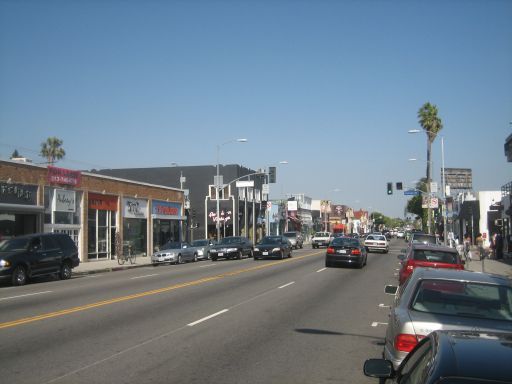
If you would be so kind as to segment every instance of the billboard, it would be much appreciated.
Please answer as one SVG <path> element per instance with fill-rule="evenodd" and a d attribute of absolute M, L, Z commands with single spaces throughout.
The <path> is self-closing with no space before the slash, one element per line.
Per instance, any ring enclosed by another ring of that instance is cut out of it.
<path fill-rule="evenodd" d="M 471 190 L 472 188 L 472 169 L 464 168 L 444 168 L 445 184 L 452 189 L 456 189 Z M 441 171 L 441 179 L 443 176 L 443 168 Z"/>

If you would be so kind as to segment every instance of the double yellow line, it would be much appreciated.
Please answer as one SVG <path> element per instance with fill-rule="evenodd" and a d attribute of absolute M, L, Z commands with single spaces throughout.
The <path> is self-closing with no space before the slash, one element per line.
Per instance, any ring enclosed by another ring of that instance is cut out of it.
<path fill-rule="evenodd" d="M 2 323 L 0 323 L 0 329 L 10 328 L 25 324 L 31 323 L 43 320 L 62 316 L 91 309 L 113 304 L 127 301 L 171 291 L 187 287 L 194 286 L 249 272 L 266 268 L 283 263 L 301 259 L 318 254 L 318 253 L 306 255 L 278 261 L 266 264 L 262 264 L 257 266 L 239 270 L 188 282 L 173 285 L 157 289 L 119 297 L 88 304 L 30 317 L 24 318 Z"/>

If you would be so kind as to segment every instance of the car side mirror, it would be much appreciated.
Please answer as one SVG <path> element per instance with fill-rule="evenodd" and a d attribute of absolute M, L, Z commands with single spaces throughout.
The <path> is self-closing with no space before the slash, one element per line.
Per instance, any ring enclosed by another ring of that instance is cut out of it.
<path fill-rule="evenodd" d="M 364 364 L 363 371 L 366 376 L 385 379 L 393 376 L 394 372 L 392 364 L 389 360 L 379 359 L 367 359 Z"/>
<path fill-rule="evenodd" d="M 398 288 L 397 286 L 390 285 L 386 285 L 385 288 L 384 292 L 387 294 L 392 295 L 396 295 Z"/>

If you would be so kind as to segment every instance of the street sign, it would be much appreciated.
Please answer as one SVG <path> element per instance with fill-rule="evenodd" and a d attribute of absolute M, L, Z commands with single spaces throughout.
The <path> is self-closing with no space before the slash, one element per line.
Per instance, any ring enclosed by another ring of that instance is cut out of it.
<path fill-rule="evenodd" d="M 433 193 L 437 193 L 438 191 L 438 186 L 437 182 L 431 182 L 430 185 L 430 192 Z"/>
<path fill-rule="evenodd" d="M 414 190 L 406 190 L 405 192 L 404 190 L 404 195 L 416 196 L 420 195 L 420 191 Z"/>
<path fill-rule="evenodd" d="M 240 188 L 245 187 L 254 187 L 254 181 L 252 180 L 250 181 L 236 181 L 236 187 Z"/>
<path fill-rule="evenodd" d="M 267 209 L 270 210 L 271 210 L 272 206 L 272 202 L 268 201 L 267 204 Z"/>

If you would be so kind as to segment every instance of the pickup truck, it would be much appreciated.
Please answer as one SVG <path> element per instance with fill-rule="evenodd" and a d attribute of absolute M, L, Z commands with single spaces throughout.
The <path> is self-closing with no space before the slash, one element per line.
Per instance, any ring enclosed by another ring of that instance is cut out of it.
<path fill-rule="evenodd" d="M 327 247 L 331 241 L 333 237 L 331 233 L 329 232 L 316 232 L 312 239 L 312 248 L 314 249 L 323 246 Z"/>

